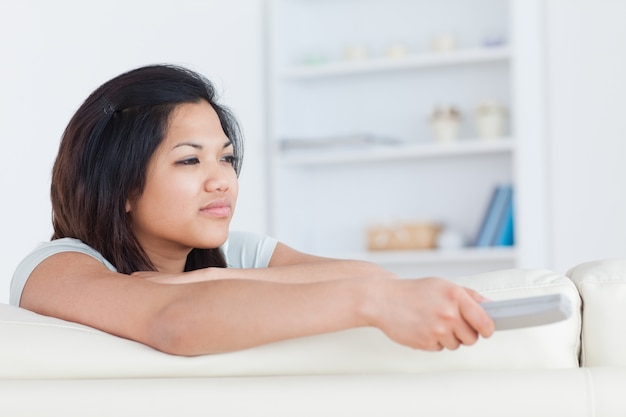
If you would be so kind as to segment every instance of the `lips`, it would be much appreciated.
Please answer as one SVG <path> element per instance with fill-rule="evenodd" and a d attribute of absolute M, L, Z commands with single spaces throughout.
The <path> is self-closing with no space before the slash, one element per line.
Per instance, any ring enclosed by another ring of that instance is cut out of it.
<path fill-rule="evenodd" d="M 230 216 L 232 211 L 232 205 L 228 199 L 220 199 L 214 201 L 203 207 L 200 210 L 202 213 L 214 217 L 222 218 Z"/>

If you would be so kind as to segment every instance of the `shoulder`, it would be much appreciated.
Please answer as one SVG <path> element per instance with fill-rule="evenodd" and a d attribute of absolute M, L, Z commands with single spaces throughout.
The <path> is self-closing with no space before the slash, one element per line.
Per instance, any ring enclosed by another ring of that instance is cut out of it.
<path fill-rule="evenodd" d="M 271 237 L 255 233 L 236 231 L 231 231 L 227 241 L 221 248 L 226 260 L 228 267 L 235 268 L 258 268 L 267 267 L 274 252 L 278 240 Z"/>
<path fill-rule="evenodd" d="M 69 238 L 62 238 L 43 243 L 36 248 L 25 257 L 16 268 L 11 281 L 10 296 L 10 304 L 15 305 L 19 305 L 23 289 L 30 275 L 37 266 L 49 257 L 59 253 L 68 252 L 76 252 L 88 255 L 103 263 L 109 270 L 116 271 L 115 267 L 97 251 L 88 245 L 77 239 Z"/>

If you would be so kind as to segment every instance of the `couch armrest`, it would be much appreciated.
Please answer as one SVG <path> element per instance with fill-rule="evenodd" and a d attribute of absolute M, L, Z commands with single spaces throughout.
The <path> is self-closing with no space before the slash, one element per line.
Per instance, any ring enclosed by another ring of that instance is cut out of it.
<path fill-rule="evenodd" d="M 582 330 L 582 364 L 586 366 L 626 366 L 626 259 L 612 259 L 584 263 L 569 270 L 567 274 L 577 286 L 583 300 L 583 318 L 584 326 Z"/>
<path fill-rule="evenodd" d="M 578 357 L 580 318 L 578 314 L 563 322 L 532 328 L 498 332 L 489 339 L 479 341 L 473 347 L 462 347 L 455 351 L 431 352 L 418 351 L 398 345 L 374 328 L 362 328 L 280 342 L 227 354 L 205 355 L 191 358 L 167 355 L 135 342 L 113 336 L 85 326 L 39 315 L 23 309 L 0 304 L 0 379 L 142 378 L 340 374 L 391 373 L 408 373 L 456 370 L 476 370 L 574 368 L 578 367 Z M 493 299 L 511 298 L 560 292 L 571 298 L 575 311 L 579 310 L 579 298 L 574 284 L 568 278 L 546 271 L 505 270 L 458 279 L 461 284 L 475 288 Z"/>

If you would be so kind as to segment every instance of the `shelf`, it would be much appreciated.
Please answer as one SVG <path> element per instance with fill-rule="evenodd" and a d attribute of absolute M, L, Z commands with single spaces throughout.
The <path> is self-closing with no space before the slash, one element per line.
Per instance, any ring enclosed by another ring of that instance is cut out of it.
<path fill-rule="evenodd" d="M 422 264 L 463 263 L 486 263 L 506 261 L 514 262 L 516 254 L 515 248 L 511 247 L 492 247 L 486 248 L 468 247 L 463 249 L 453 250 L 425 250 L 403 251 L 373 251 L 352 253 L 341 257 L 347 259 L 364 260 L 383 265 Z"/>
<path fill-rule="evenodd" d="M 335 164 L 372 162 L 429 158 L 439 158 L 488 154 L 509 153 L 513 151 L 514 141 L 508 138 L 490 140 L 474 139 L 460 140 L 456 142 L 443 144 L 434 142 L 406 145 L 390 145 L 370 146 L 362 148 L 332 148 L 290 151 L 280 152 L 280 160 L 283 165 L 290 166 L 309 166 Z"/>
<path fill-rule="evenodd" d="M 410 55 L 403 58 L 389 58 L 367 59 L 360 61 L 344 61 L 313 65 L 304 65 L 288 68 L 280 72 L 280 76 L 286 79 L 306 79 L 364 73 L 381 72 L 459 65 L 488 62 L 507 61 L 511 55 L 509 47 L 486 47 L 484 48 L 464 49 L 456 51 L 415 55 Z"/>

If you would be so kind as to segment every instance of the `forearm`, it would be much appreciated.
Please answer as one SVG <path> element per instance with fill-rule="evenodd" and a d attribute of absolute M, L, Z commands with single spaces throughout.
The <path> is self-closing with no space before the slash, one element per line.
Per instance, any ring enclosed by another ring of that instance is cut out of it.
<path fill-rule="evenodd" d="M 255 280 L 218 280 L 185 285 L 163 287 L 181 293 L 175 297 L 178 301 L 168 305 L 155 317 L 154 339 L 150 344 L 161 350 L 174 354 L 191 355 L 231 351 L 292 338 L 336 331 L 349 328 L 369 325 L 363 313 L 368 286 L 360 284 L 354 280 L 339 280 L 300 284 L 285 284 Z"/>
<path fill-rule="evenodd" d="M 362 279 L 347 279 L 298 284 L 288 284 L 257 280 L 220 280 L 181 285 L 159 285 L 161 291 L 172 291 L 169 303 L 154 315 L 155 331 L 148 344 L 166 352 L 183 355 L 193 355 L 237 350 L 282 340 L 364 326 L 376 326 L 393 340 L 410 347 L 430 350 L 455 349 L 461 344 L 473 344 L 480 335 L 487 337 L 493 332 L 493 323 L 478 303 L 480 297 L 472 292 L 441 279 L 399 280 L 366 278 Z"/>

